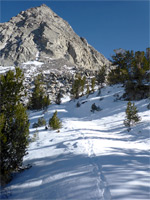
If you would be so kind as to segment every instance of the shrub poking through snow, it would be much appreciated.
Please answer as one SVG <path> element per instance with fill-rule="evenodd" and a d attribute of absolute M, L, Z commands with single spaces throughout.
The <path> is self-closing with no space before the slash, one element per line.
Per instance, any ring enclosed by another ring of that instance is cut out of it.
<path fill-rule="evenodd" d="M 101 98 L 99 100 L 101 101 L 105 98 Z"/>
<path fill-rule="evenodd" d="M 41 127 L 46 125 L 46 122 L 44 118 L 42 117 L 40 118 L 39 118 L 37 123 L 34 123 L 32 127 L 34 128 Z"/>
<path fill-rule="evenodd" d="M 46 122 L 44 118 L 42 117 L 38 119 L 38 123 L 39 127 L 47 125 L 46 124 Z"/>
<path fill-rule="evenodd" d="M 137 107 L 133 104 L 135 103 L 131 103 L 130 100 L 127 105 L 126 112 L 125 110 L 126 114 L 126 119 L 124 121 L 124 125 L 127 127 L 133 126 L 134 125 L 141 120 L 138 114 L 138 112 Z"/>
<path fill-rule="evenodd" d="M 76 105 L 76 107 L 80 107 L 81 105 L 79 101 L 78 101 Z"/>
<path fill-rule="evenodd" d="M 38 123 L 34 123 L 32 126 L 32 128 L 37 128 L 38 127 Z"/>
<path fill-rule="evenodd" d="M 95 104 L 96 103 L 92 104 L 91 108 L 91 112 L 95 113 L 94 112 L 94 111 L 98 111 L 102 110 L 100 107 L 95 105 Z"/>
<path fill-rule="evenodd" d="M 57 112 L 56 110 L 54 114 L 53 114 L 52 118 L 49 119 L 49 126 L 54 130 L 60 129 L 62 126 L 62 124 L 60 120 L 57 116 Z"/>
<path fill-rule="evenodd" d="M 31 141 L 32 142 L 34 142 L 39 139 L 39 133 L 37 129 L 36 129 L 35 133 L 34 133 L 32 138 Z"/>

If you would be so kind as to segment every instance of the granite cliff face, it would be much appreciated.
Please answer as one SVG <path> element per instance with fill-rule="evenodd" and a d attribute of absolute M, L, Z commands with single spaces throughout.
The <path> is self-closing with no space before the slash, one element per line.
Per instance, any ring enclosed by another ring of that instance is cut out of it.
<path fill-rule="evenodd" d="M 18 65 L 21 63 L 26 62 L 30 60 L 35 60 L 44 61 L 47 59 L 63 59 L 70 63 L 77 66 L 82 67 L 93 70 L 98 70 L 103 64 L 109 66 L 110 62 L 106 58 L 87 43 L 86 39 L 80 37 L 76 34 L 68 23 L 53 12 L 50 8 L 45 5 L 41 5 L 41 6 L 29 9 L 20 13 L 15 17 L 11 18 L 10 22 L 2 23 L 0 25 L 0 65 L 3 66 Z"/>

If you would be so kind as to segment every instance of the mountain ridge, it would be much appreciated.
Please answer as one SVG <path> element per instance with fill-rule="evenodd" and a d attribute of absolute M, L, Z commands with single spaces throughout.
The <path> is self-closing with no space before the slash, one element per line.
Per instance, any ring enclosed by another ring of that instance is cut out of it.
<path fill-rule="evenodd" d="M 92 70 L 96 70 L 105 65 L 109 66 L 110 62 L 100 53 L 93 48 L 85 39 L 77 35 L 67 21 L 64 20 L 60 17 L 47 6 L 43 3 L 41 6 L 30 8 L 25 11 L 21 11 L 17 16 L 11 18 L 9 22 L 1 23 L 0 26 L 0 38 L 1 36 L 0 49 L 1 53 L 0 58 L 0 65 L 4 66 L 11 65 L 18 65 L 29 60 L 35 60 L 38 53 L 39 55 L 39 60 L 44 61 L 46 57 L 58 59 L 62 58 L 77 66 L 85 68 Z"/>

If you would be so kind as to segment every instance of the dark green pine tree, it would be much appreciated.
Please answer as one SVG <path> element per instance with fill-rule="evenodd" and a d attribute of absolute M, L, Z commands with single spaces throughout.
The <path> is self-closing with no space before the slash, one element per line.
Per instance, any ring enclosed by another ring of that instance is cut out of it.
<path fill-rule="evenodd" d="M 112 61 L 112 65 L 114 65 L 114 69 L 111 70 L 108 75 L 107 80 L 109 84 L 125 83 L 129 78 L 130 80 L 130 72 L 132 71 L 131 67 L 132 68 L 134 57 L 134 52 L 132 51 L 125 51 L 125 50 L 121 53 L 117 53 L 116 51 L 116 55 L 113 55 L 112 58 L 111 63 Z"/>
<path fill-rule="evenodd" d="M 16 72 L 10 71 L 5 75 L 1 75 L 0 78 L 0 100 L 1 98 L 0 105 L 0 139 L 1 143 L 0 148 L 0 169 L 1 173 L 0 177 L 2 184 L 6 183 L 10 180 L 11 174 L 13 171 L 18 170 L 21 165 L 22 165 L 23 157 L 26 153 L 26 148 L 28 143 L 29 125 L 28 117 L 26 112 L 26 108 L 21 104 L 21 98 L 23 94 L 24 89 L 23 86 L 23 75 L 22 71 L 18 68 L 16 68 Z"/>
<path fill-rule="evenodd" d="M 94 87 L 95 89 L 95 84 L 96 80 L 97 79 L 93 78 L 91 80 L 91 89 L 93 93 L 95 91 Z"/>
<path fill-rule="evenodd" d="M 135 53 L 135 59 L 136 65 L 138 68 L 142 68 L 143 66 L 144 56 L 145 58 L 145 52 L 143 51 L 138 51 L 136 52 Z"/>
<path fill-rule="evenodd" d="M 138 122 L 140 121 L 140 117 L 139 117 L 137 108 L 134 103 L 132 103 L 129 101 L 127 105 L 126 112 L 125 110 L 126 114 L 126 119 L 124 121 L 124 125 L 127 127 L 133 126 L 134 125 Z"/>
<path fill-rule="evenodd" d="M 72 85 L 72 89 L 71 93 L 73 97 L 73 98 L 78 99 L 81 91 L 82 82 L 81 75 L 76 75 L 75 79 Z"/>
<path fill-rule="evenodd" d="M 131 51 L 124 51 L 124 53 L 116 53 L 116 55 L 113 55 L 112 58 L 111 63 L 112 61 L 112 65 L 114 65 L 114 69 L 111 70 L 108 75 L 107 79 L 109 84 L 125 83 L 125 85 L 127 81 L 131 81 L 135 82 L 136 80 L 141 86 L 143 79 L 144 81 L 146 71 L 149 70 L 149 63 L 150 65 L 149 58 L 149 53 L 150 51 L 148 47 L 146 50 L 146 52 L 142 51 L 138 51 L 134 53 L 131 49 Z"/>
<path fill-rule="evenodd" d="M 55 100 L 56 104 L 60 105 L 61 103 L 61 98 L 63 97 L 61 93 L 62 92 L 59 92 L 56 97 L 56 102 Z"/>
<path fill-rule="evenodd" d="M 49 100 L 49 95 L 44 95 L 43 99 L 42 100 L 43 108 L 46 109 L 47 109 L 47 108 L 51 103 L 50 98 Z"/>
<path fill-rule="evenodd" d="M 82 97 L 84 94 L 84 89 L 86 82 L 86 76 L 83 76 L 82 80 L 81 78 L 81 87 Z"/>
<path fill-rule="evenodd" d="M 97 75 L 97 81 L 99 85 L 99 87 L 100 89 L 105 81 L 106 73 L 106 66 L 102 66 L 102 67 L 99 71 Z"/>
<path fill-rule="evenodd" d="M 86 76 L 81 77 L 81 75 L 79 74 L 77 74 L 74 81 L 72 85 L 72 88 L 71 93 L 73 98 L 78 99 L 80 95 L 82 95 L 83 97 L 84 93 L 84 90 L 86 82 Z M 80 94 L 81 92 L 82 94 Z"/>
<path fill-rule="evenodd" d="M 89 96 L 90 92 L 89 85 L 87 84 L 86 88 L 86 92 L 87 98 Z"/>
<path fill-rule="evenodd" d="M 52 118 L 49 119 L 49 125 L 52 129 L 57 130 L 55 129 L 60 129 L 62 127 L 62 123 L 61 122 L 57 116 L 57 111 L 55 111 L 55 112 L 52 117 Z"/>
<path fill-rule="evenodd" d="M 38 126 L 39 127 L 47 125 L 46 124 L 46 122 L 44 118 L 42 117 L 38 119 L 38 124 L 37 122 Z"/>
<path fill-rule="evenodd" d="M 32 110 L 37 109 L 37 110 L 39 109 L 43 109 L 48 107 L 49 104 L 50 106 L 50 100 L 48 95 L 45 95 L 44 90 L 42 86 L 42 83 L 40 79 L 41 76 L 40 75 L 36 77 L 34 82 L 35 88 L 34 86 L 33 92 L 31 98 L 29 102 L 29 109 L 34 109 Z"/>

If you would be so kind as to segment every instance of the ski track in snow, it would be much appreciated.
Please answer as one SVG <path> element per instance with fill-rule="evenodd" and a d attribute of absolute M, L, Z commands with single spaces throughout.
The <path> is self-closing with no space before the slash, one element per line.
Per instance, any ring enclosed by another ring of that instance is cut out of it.
<path fill-rule="evenodd" d="M 85 132 L 84 134 L 81 130 L 81 134 L 83 138 L 86 142 L 87 144 L 86 151 L 90 159 L 90 163 L 92 164 L 93 168 L 93 174 L 97 177 L 96 180 L 97 184 L 96 184 L 100 195 L 100 197 L 102 193 L 102 199 L 105 200 L 109 200 L 111 199 L 111 195 L 105 178 L 103 174 L 102 173 L 101 167 L 97 161 L 96 159 L 96 155 L 94 151 L 94 144 L 92 140 L 90 139 L 86 139 L 85 135 L 87 134 Z"/>
<path fill-rule="evenodd" d="M 150 139 L 149 118 L 150 112 L 147 108 L 148 100 L 143 100 L 135 102 L 139 110 L 139 114 L 143 120 L 128 132 L 123 124 L 127 102 L 123 101 L 115 101 L 115 94 L 123 94 L 123 88 L 119 85 L 103 88 L 100 96 L 97 96 L 97 92 L 91 95 L 87 99 L 83 97 L 78 100 L 82 102 L 88 101 L 76 109 L 76 101 L 67 101 L 64 99 L 62 105 L 50 105 L 47 112 L 39 111 L 29 113 L 31 123 L 30 130 L 31 139 L 36 132 L 37 134 L 36 140 L 30 143 L 28 150 L 29 154 L 24 159 L 25 164 L 32 164 L 32 168 L 16 175 L 11 183 L 6 187 L 6 191 L 10 191 L 8 199 L 15 199 L 32 200 L 36 199 L 77 200 L 150 200 L 150 173 L 149 169 L 150 165 L 149 154 Z M 37 122 L 38 118 L 44 116 L 47 122 L 56 109 L 59 117 L 62 121 L 63 127 L 60 132 L 49 130 L 44 130 L 44 127 L 38 128 L 37 130 L 32 128 L 33 123 Z M 91 113 L 90 110 L 93 103 L 101 107 L 102 111 Z M 100 97 L 105 99 L 100 101 Z"/>

